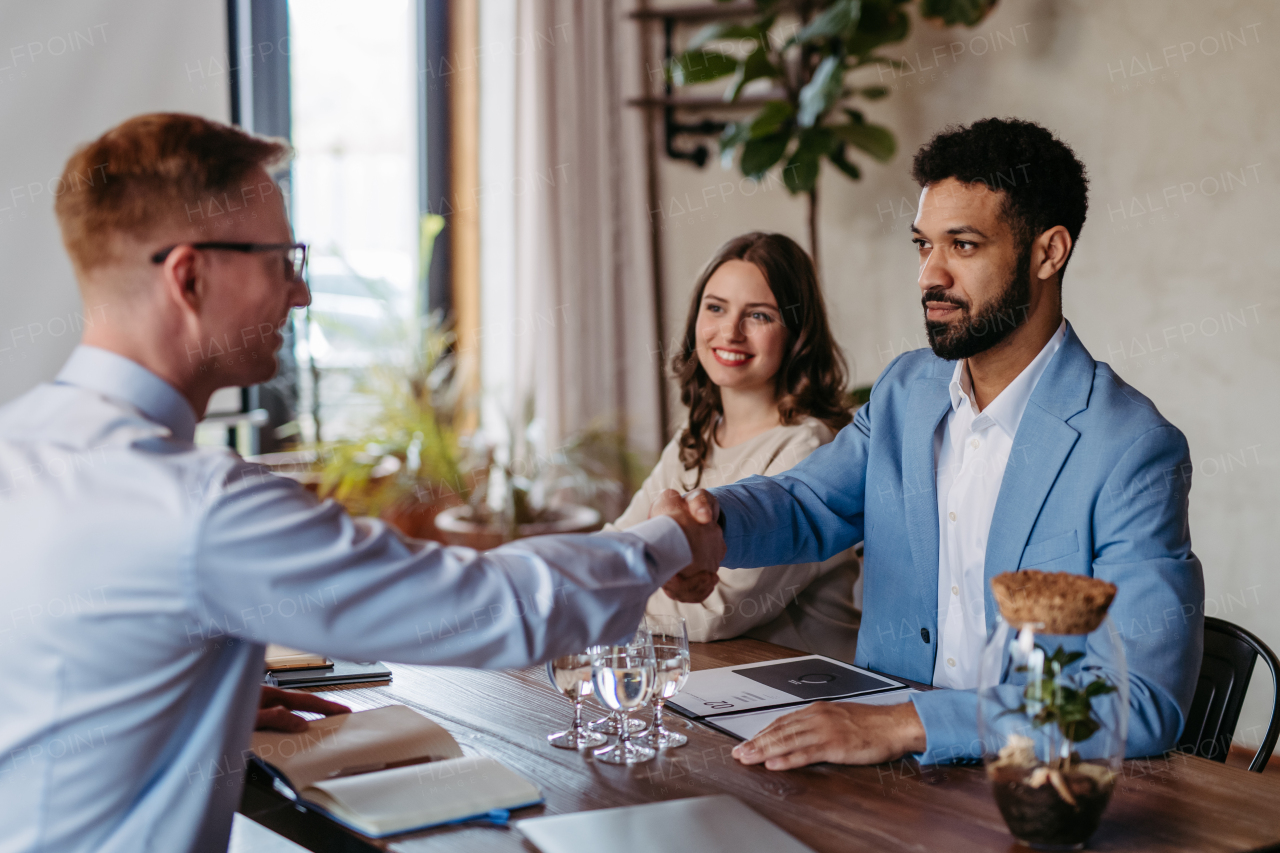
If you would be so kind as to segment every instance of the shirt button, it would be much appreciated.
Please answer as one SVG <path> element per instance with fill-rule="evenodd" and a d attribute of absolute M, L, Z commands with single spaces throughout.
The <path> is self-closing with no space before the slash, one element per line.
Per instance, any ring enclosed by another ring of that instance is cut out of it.
<path fill-rule="evenodd" d="M 971 448 L 976 449 L 978 448 L 980 443 L 978 439 L 973 438 L 970 443 Z"/>
<path fill-rule="evenodd" d="M 958 597 L 959 591 L 958 586 L 954 584 L 951 588 L 953 595 L 957 595 Z"/>
<path fill-rule="evenodd" d="M 956 519 L 956 513 L 954 512 L 949 512 L 948 516 L 950 520 L 954 522 Z"/>
<path fill-rule="evenodd" d="M 956 666 L 956 662 L 954 658 L 947 658 L 947 665 L 954 668 Z"/>

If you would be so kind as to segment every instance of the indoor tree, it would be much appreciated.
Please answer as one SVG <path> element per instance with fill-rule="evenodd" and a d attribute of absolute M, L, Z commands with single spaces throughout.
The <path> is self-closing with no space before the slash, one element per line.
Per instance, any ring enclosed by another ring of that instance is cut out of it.
<path fill-rule="evenodd" d="M 860 168 L 848 156 L 852 147 L 883 163 L 893 156 L 897 144 L 890 129 L 866 121 L 856 104 L 885 97 L 889 90 L 872 82 L 863 70 L 876 66 L 902 67 L 901 61 L 876 54 L 878 48 L 904 40 L 911 26 L 907 10 L 914 0 L 756 0 L 757 14 L 750 18 L 712 24 L 697 32 L 683 52 L 672 60 L 668 71 L 675 85 L 689 85 L 730 77 L 724 100 L 736 101 L 750 82 L 767 79 L 776 95 L 753 114 L 727 126 L 720 138 L 722 160 L 728 165 L 737 154 L 741 173 L 756 180 L 781 163 L 784 182 L 791 193 L 807 193 L 810 247 L 815 263 L 818 259 L 817 211 L 818 203 L 817 182 L 823 158 L 853 180 L 860 179 Z M 918 15 L 941 25 L 976 25 L 990 12 L 997 0 L 917 0 Z M 732 40 L 746 49 L 730 53 L 714 48 Z"/>

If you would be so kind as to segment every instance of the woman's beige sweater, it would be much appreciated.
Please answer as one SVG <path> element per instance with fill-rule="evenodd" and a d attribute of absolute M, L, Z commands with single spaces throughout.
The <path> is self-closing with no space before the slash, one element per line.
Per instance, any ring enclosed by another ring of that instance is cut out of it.
<path fill-rule="evenodd" d="M 861 561 L 851 549 L 824 562 L 750 569 L 720 568 L 719 581 L 712 595 L 700 604 L 678 603 L 659 590 L 650 598 L 646 610 L 648 615 L 675 614 L 684 615 L 692 641 L 711 641 L 743 635 L 852 662 L 860 619 L 853 597 Z M 813 417 L 795 425 L 775 427 L 750 440 L 726 449 L 712 443 L 700 483 L 695 483 L 697 471 L 683 469 L 676 439 L 666 446 L 659 462 L 614 525 L 622 530 L 646 520 L 655 497 L 665 488 L 684 492 L 697 487 L 711 487 L 729 484 L 751 475 L 773 475 L 791 469 L 818 447 L 835 438 L 829 427 Z"/>

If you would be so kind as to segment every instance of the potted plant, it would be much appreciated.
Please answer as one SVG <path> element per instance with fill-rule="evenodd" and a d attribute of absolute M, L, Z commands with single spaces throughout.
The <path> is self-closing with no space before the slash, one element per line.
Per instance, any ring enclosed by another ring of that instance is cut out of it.
<path fill-rule="evenodd" d="M 1080 849 L 1097 828 L 1114 788 L 1124 754 L 1127 730 L 1128 688 L 1123 646 L 1105 613 L 1116 591 L 1113 584 L 1082 576 L 1026 570 L 997 576 L 993 581 L 1002 616 L 984 652 L 979 689 L 979 723 L 987 771 L 998 807 L 1014 837 L 1033 848 L 1056 850 Z M 1086 646 L 1101 651 L 1105 666 L 1084 666 Z"/>
<path fill-rule="evenodd" d="M 504 438 L 487 446 L 484 474 L 465 505 L 447 509 L 435 519 L 445 541 L 482 549 L 527 536 L 554 533 L 583 532 L 600 528 L 603 512 L 615 518 L 643 475 L 641 466 L 626 446 L 625 435 L 619 431 L 592 427 L 575 434 L 565 444 L 550 454 L 538 454 L 540 426 L 527 405 L 522 430 L 509 423 Z"/>
<path fill-rule="evenodd" d="M 860 168 L 848 155 L 854 148 L 882 163 L 894 155 L 897 145 L 891 130 L 865 120 L 858 102 L 877 100 L 889 94 L 877 74 L 867 76 L 876 66 L 902 67 L 902 62 L 877 53 L 879 48 L 903 41 L 909 33 L 908 0 L 807 0 L 797 3 L 780 0 L 756 0 L 757 15 L 741 20 L 711 24 L 695 34 L 684 52 L 670 60 L 668 78 L 679 87 L 729 77 L 724 101 L 736 102 L 747 88 L 763 87 L 769 96 L 760 109 L 744 119 L 728 124 L 719 140 L 724 163 L 731 163 L 736 152 L 742 174 L 758 179 L 779 163 L 789 192 L 808 194 L 810 250 L 816 264 L 819 256 L 817 226 L 818 176 L 824 159 L 853 181 L 861 178 Z M 994 7 L 997 0 L 918 0 L 918 15 L 939 26 L 978 25 Z"/>

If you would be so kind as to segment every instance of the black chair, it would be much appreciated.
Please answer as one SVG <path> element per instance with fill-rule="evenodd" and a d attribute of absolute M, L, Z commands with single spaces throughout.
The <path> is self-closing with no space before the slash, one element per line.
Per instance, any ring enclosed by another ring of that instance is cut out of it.
<path fill-rule="evenodd" d="M 1195 694 L 1178 750 L 1219 762 L 1226 760 L 1256 660 L 1260 656 L 1269 666 L 1275 693 L 1270 721 L 1260 746 L 1249 767 L 1252 772 L 1263 772 L 1280 736 L 1280 661 L 1272 650 L 1252 633 L 1232 623 L 1212 617 L 1205 617 L 1204 656 Z"/>

